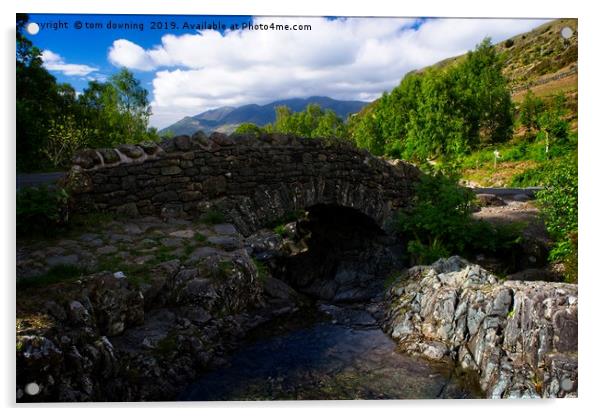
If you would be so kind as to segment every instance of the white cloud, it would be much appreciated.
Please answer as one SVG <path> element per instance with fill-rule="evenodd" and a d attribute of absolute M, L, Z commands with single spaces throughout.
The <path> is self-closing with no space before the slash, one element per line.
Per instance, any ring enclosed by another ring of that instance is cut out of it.
<path fill-rule="evenodd" d="M 487 35 L 496 42 L 543 24 L 543 20 L 521 19 L 429 19 L 415 29 L 416 19 L 384 18 L 354 18 L 330 20 L 323 18 L 284 18 L 262 17 L 253 19 L 256 24 L 311 24 L 312 31 L 228 31 L 223 35 L 216 31 L 201 31 L 195 34 L 163 35 L 160 45 L 145 49 L 125 39 L 115 40 L 109 52 L 109 59 L 114 65 L 147 71 L 156 70 L 153 85 L 153 125 L 163 127 L 187 115 L 192 115 L 211 108 L 227 105 L 260 104 L 283 98 L 324 95 L 340 99 L 374 100 L 384 91 L 393 88 L 407 72 L 465 52 L 472 48 Z"/>
<path fill-rule="evenodd" d="M 60 55 L 55 53 L 50 50 L 43 50 L 41 57 L 45 68 L 51 71 L 61 72 L 65 75 L 72 76 L 85 76 L 93 72 L 98 70 L 98 68 L 82 64 L 67 64 Z"/>
<path fill-rule="evenodd" d="M 145 71 L 153 69 L 156 65 L 156 63 L 143 48 L 136 44 L 125 39 L 120 39 L 113 42 L 113 45 L 110 47 L 108 56 L 111 63 L 117 66 L 124 66 L 131 69 L 135 69 Z"/>

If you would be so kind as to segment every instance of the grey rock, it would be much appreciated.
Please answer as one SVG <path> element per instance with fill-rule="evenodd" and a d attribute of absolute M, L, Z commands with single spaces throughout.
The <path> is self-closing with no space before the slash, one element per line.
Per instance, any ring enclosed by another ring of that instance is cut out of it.
<path fill-rule="evenodd" d="M 169 233 L 170 236 L 180 238 L 185 238 L 189 239 L 194 237 L 195 235 L 195 231 L 190 229 L 186 229 L 184 230 L 180 230 Z"/>
<path fill-rule="evenodd" d="M 477 200 L 481 206 L 487 207 L 492 206 L 502 206 L 507 205 L 505 201 L 500 197 L 493 194 L 482 193 L 476 195 Z"/>
<path fill-rule="evenodd" d="M 99 248 L 96 250 L 97 254 L 103 255 L 108 254 L 112 254 L 117 252 L 118 251 L 117 247 L 111 245 L 107 245 Z"/>
<path fill-rule="evenodd" d="M 128 203 L 118 206 L 115 210 L 115 211 L 118 215 L 123 216 L 129 218 L 134 218 L 139 217 L 140 214 L 138 208 L 136 204 L 132 202 L 133 203 Z"/>
<path fill-rule="evenodd" d="M 489 397 L 565 397 L 576 392 L 577 370 L 577 285 L 563 283 L 510 281 L 501 282 L 482 268 L 456 256 L 448 259 L 442 259 L 428 267 L 420 266 L 407 270 L 406 279 L 399 279 L 387 292 L 384 327 L 406 352 L 422 355 L 433 360 L 441 360 L 448 356 L 454 357 L 462 367 L 474 370 L 479 374 L 481 386 Z M 543 386 L 535 383 L 543 377 Z M 449 351 L 459 351 L 452 355 Z"/>
<path fill-rule="evenodd" d="M 269 276 L 265 276 L 263 280 L 263 288 L 267 295 L 273 298 L 284 300 L 290 300 L 294 299 L 298 297 L 298 293 L 292 288 L 281 280 Z"/>
<path fill-rule="evenodd" d="M 130 144 L 123 144 L 125 145 L 120 145 L 118 148 L 119 151 L 128 157 L 133 159 L 137 159 L 141 157 L 145 154 L 143 150 L 138 146 Z"/>
<path fill-rule="evenodd" d="M 233 235 L 238 234 L 238 232 L 233 224 L 218 224 L 213 227 L 214 232 L 218 234 Z"/>
<path fill-rule="evenodd" d="M 227 251 L 230 251 L 238 249 L 243 248 L 242 242 L 239 238 L 230 236 L 212 236 L 207 239 L 208 242 L 221 248 Z"/>
<path fill-rule="evenodd" d="M 69 254 L 71 255 L 57 256 L 52 256 L 47 258 L 46 263 L 51 267 L 60 266 L 58 265 L 76 266 L 79 261 L 79 257 L 75 254 Z"/>
<path fill-rule="evenodd" d="M 513 196 L 513 200 L 521 202 L 525 202 L 531 200 L 532 198 L 525 194 L 517 194 Z"/>
<path fill-rule="evenodd" d="M 192 144 L 190 136 L 186 135 L 180 135 L 175 137 L 174 137 L 173 141 L 175 146 L 178 150 L 184 151 L 188 151 L 192 148 Z"/>
<path fill-rule="evenodd" d="M 216 248 L 210 247 L 201 247 L 196 249 L 189 255 L 188 259 L 192 262 L 196 262 L 204 258 L 215 255 L 216 254 L 220 252 Z"/>

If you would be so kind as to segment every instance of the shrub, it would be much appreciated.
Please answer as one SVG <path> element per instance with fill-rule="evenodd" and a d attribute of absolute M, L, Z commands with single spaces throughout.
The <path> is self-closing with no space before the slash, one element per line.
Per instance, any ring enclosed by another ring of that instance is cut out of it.
<path fill-rule="evenodd" d="M 567 280 L 575 281 L 577 277 L 577 243 L 578 221 L 578 173 L 577 158 L 573 158 L 565 160 L 565 163 L 558 164 L 550 175 L 548 182 L 543 190 L 537 193 L 537 199 L 550 236 L 555 240 L 555 244 L 550 253 L 550 261 L 568 261 L 574 270 L 567 270 Z"/>
<path fill-rule="evenodd" d="M 409 240 L 408 248 L 413 257 L 414 261 L 427 261 L 437 254 L 444 256 L 450 253 L 463 251 L 465 247 L 464 233 L 467 225 L 471 220 L 470 216 L 474 195 L 469 189 L 458 187 L 455 176 L 449 177 L 441 172 L 423 176 L 416 186 L 411 208 L 401 211 L 398 215 L 397 224 L 399 233 L 407 236 Z"/>
<path fill-rule="evenodd" d="M 46 186 L 32 187 L 23 189 L 17 192 L 16 203 L 16 218 L 17 234 L 23 236 L 37 234 L 49 235 L 67 224 L 69 217 L 69 196 L 66 190 L 62 188 L 50 188 Z"/>
<path fill-rule="evenodd" d="M 458 186 L 456 175 L 446 176 L 443 172 L 423 176 L 416 187 L 411 208 L 401 211 L 397 219 L 397 229 L 408 241 L 408 249 L 413 264 L 428 264 L 440 258 L 456 254 L 468 257 L 475 253 L 489 253 L 506 256 L 510 255 L 520 242 L 522 228 L 521 224 L 510 226 L 494 226 L 484 221 L 474 219 L 471 214 L 476 199 L 472 190 Z"/>

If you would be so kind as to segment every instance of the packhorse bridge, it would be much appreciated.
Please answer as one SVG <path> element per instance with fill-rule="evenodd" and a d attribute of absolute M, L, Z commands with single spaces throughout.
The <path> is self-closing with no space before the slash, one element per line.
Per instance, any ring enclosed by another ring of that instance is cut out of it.
<path fill-rule="evenodd" d="M 419 169 L 402 162 L 392 164 L 346 143 L 317 139 L 305 139 L 283 134 L 247 135 L 226 135 L 215 133 L 208 137 L 200 132 L 191 137 L 179 136 L 162 142 L 120 146 L 115 149 L 87 149 L 77 154 L 67 181 L 77 201 L 78 206 L 133 215 L 190 216 L 201 215 L 211 210 L 220 210 L 243 234 L 247 235 L 289 213 L 324 204 L 356 209 L 370 218 L 383 229 L 395 211 L 407 205 L 412 191 L 412 185 L 420 176 Z"/>

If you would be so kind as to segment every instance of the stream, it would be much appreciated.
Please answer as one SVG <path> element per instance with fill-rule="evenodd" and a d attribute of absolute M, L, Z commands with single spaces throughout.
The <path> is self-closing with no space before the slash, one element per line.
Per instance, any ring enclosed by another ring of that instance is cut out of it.
<path fill-rule="evenodd" d="M 365 309 L 319 303 L 312 308 L 269 324 L 253 332 L 242 347 L 227 359 L 225 365 L 206 373 L 184 391 L 179 400 L 198 401 L 237 400 L 309 400 L 470 398 L 482 397 L 482 393 L 468 383 L 466 377 L 457 376 L 451 367 L 439 365 L 398 352 L 394 341 L 381 330 L 376 321 Z"/>

